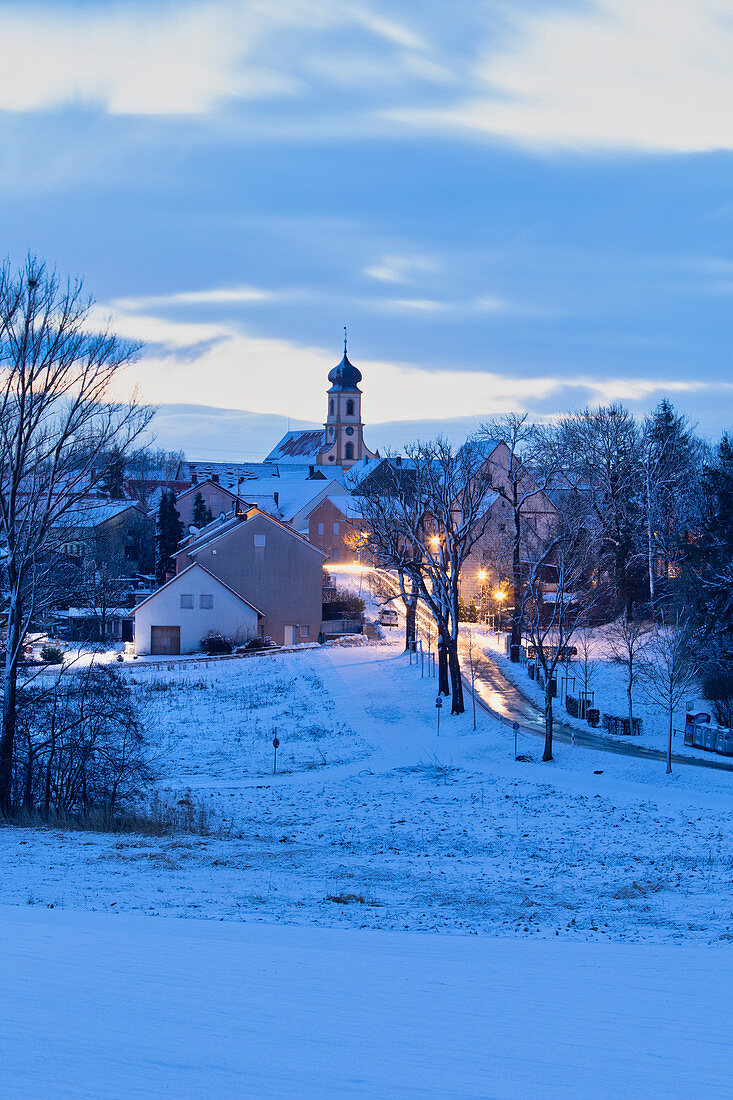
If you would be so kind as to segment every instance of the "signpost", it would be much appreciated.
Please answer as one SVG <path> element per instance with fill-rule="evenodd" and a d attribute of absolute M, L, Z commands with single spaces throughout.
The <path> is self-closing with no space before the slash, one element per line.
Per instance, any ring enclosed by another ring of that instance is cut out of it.
<path fill-rule="evenodd" d="M 516 721 L 513 722 L 514 740 L 514 757 L 516 762 L 517 756 L 517 739 L 519 728 L 519 723 Z"/>
<path fill-rule="evenodd" d="M 274 755 L 273 774 L 276 774 L 277 770 L 277 752 L 280 742 L 276 734 L 276 729 L 272 731 L 274 734 L 272 742 L 274 749 Z"/>
<path fill-rule="evenodd" d="M 436 703 L 435 703 L 437 715 L 437 736 L 439 736 L 440 726 L 440 717 L 441 711 L 443 704 L 443 699 L 439 694 L 436 698 Z"/>

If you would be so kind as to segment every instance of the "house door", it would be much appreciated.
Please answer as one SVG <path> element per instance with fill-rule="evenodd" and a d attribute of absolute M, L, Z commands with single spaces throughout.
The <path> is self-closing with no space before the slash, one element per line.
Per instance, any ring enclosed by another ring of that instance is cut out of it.
<path fill-rule="evenodd" d="M 284 630 L 284 645 L 294 645 L 296 641 L 296 625 L 285 625 Z"/>
<path fill-rule="evenodd" d="M 180 655 L 180 626 L 151 626 L 151 654 L 156 655 Z"/>

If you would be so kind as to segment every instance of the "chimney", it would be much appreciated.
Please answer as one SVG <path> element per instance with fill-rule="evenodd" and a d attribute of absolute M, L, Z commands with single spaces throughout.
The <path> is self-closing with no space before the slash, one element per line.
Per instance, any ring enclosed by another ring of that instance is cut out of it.
<path fill-rule="evenodd" d="M 401 455 L 397 455 L 396 457 L 395 455 L 395 463 L 397 467 L 401 467 L 402 465 L 402 457 Z"/>
<path fill-rule="evenodd" d="M 275 506 L 279 508 L 279 492 L 275 491 L 273 494 Z"/>
<path fill-rule="evenodd" d="M 212 473 L 211 481 L 215 483 L 215 484 L 219 484 L 219 474 L 217 473 Z"/>

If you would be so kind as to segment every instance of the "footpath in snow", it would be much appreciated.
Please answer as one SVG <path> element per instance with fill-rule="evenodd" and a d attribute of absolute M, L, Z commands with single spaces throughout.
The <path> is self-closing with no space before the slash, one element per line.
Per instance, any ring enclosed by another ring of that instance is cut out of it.
<path fill-rule="evenodd" d="M 1 907 L 0 932 L 8 948 L 0 977 L 2 1092 L 6 1100 L 36 1096 L 87 1098 L 179 1097 L 334 1098 L 496 1098 L 729 1097 L 732 1058 L 733 966 L 729 949 L 501 940 L 473 937 L 269 926 Z"/>

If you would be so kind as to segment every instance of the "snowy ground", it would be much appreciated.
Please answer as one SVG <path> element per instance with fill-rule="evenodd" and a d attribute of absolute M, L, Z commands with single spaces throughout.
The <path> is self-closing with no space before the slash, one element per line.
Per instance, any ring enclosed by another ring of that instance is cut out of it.
<path fill-rule="evenodd" d="M 0 832 L 4 869 L 0 885 L 0 902 L 189 916 L 394 929 L 468 931 L 497 935 L 711 943 L 733 938 L 731 775 L 678 767 L 669 779 L 662 765 L 561 745 L 554 764 L 540 764 L 540 741 L 523 734 L 519 746 L 534 762 L 514 762 L 512 734 L 483 712 L 453 720 L 444 713 L 440 737 L 436 736 L 435 684 L 410 667 L 397 642 L 373 646 L 334 647 L 170 671 L 158 691 L 159 670 L 128 670 L 142 699 L 152 707 L 151 727 L 163 773 L 159 784 L 167 797 L 204 805 L 216 835 L 166 837 L 113 836 L 4 828 Z M 272 775 L 271 728 L 277 727 L 284 774 Z"/>
<path fill-rule="evenodd" d="M 147 714 L 164 798 L 203 807 L 212 835 L 131 836 L 1 827 L 0 930 L 10 947 L 0 980 L 3 1006 L 0 1045 L 4 1096 L 99 1096 L 406 1097 L 721 1096 L 730 1094 L 730 1000 L 733 935 L 732 775 L 679 766 L 669 778 L 661 764 L 559 745 L 555 763 L 540 763 L 541 741 L 521 733 L 520 750 L 532 760 L 515 762 L 512 734 L 484 712 L 443 719 L 437 736 L 434 685 L 401 651 L 401 630 L 379 645 L 336 645 L 239 661 L 124 667 Z M 274 728 L 280 737 L 279 774 L 271 775 Z"/>
<path fill-rule="evenodd" d="M 730 1091 L 732 982 L 730 949 L 526 941 L 161 919 L 0 907 L 0 932 L 7 947 L 0 976 L 2 1093 L 9 1100 L 39 1096 L 65 1098 L 214 1097 L 412 1100 L 431 1098 L 565 1098 L 729 1097 Z"/>

